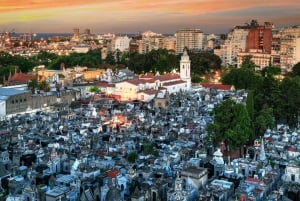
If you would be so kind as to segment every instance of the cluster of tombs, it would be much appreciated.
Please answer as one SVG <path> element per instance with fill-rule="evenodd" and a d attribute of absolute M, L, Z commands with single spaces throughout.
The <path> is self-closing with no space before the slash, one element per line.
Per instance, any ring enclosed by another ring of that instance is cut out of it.
<path fill-rule="evenodd" d="M 36 200 L 43 201 L 66 200 L 106 201 L 111 200 L 151 201 L 168 200 L 217 200 L 221 201 L 232 200 L 300 200 L 300 168 L 299 163 L 300 147 L 298 130 L 293 131 L 284 125 L 279 125 L 275 130 L 268 129 L 262 138 L 254 142 L 252 146 L 246 148 L 240 157 L 231 158 L 224 155 L 219 147 L 214 147 L 206 142 L 206 125 L 214 120 L 209 113 L 215 105 L 227 98 L 232 98 L 237 101 L 244 102 L 247 95 L 245 91 L 229 91 L 209 90 L 201 88 L 170 95 L 168 108 L 156 107 L 155 102 L 145 103 L 135 101 L 122 103 L 106 98 L 99 99 L 75 109 L 64 106 L 57 111 L 41 111 L 12 116 L 0 122 L 1 153 L 0 160 L 1 196 L 7 200 Z"/>

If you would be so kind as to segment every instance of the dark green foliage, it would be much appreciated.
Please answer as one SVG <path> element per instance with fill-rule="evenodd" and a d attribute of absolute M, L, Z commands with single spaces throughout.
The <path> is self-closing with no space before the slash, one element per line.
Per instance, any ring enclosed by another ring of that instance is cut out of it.
<path fill-rule="evenodd" d="M 66 67 L 83 66 L 87 66 L 89 68 L 98 68 L 102 63 L 101 54 L 101 50 L 99 49 L 95 49 L 97 50 L 91 50 L 86 53 L 87 54 L 81 53 L 72 53 L 68 56 L 59 56 L 55 58 L 53 58 L 52 62 L 46 67 L 49 69 L 56 69 L 56 70 L 60 69 L 61 64 L 63 63 L 65 66 Z"/>
<path fill-rule="evenodd" d="M 287 123 L 291 126 L 295 127 L 298 119 L 300 106 L 300 77 L 296 77 L 294 78 L 285 78 L 282 82 L 280 86 L 281 96 L 280 95 L 281 100 L 281 104 L 277 105 L 277 106 L 281 108 L 281 113 L 279 114 L 279 118 L 282 119 L 286 120 Z"/>
<path fill-rule="evenodd" d="M 236 89 L 250 89 L 252 90 L 256 88 L 257 84 L 259 84 L 261 77 L 256 73 L 254 71 L 247 68 L 240 68 L 238 69 L 233 69 L 226 73 L 224 73 L 221 79 L 222 83 L 225 84 L 233 85 L 235 88 Z"/>
<path fill-rule="evenodd" d="M 127 157 L 127 159 L 130 163 L 134 163 L 137 159 L 138 158 L 138 154 L 135 152 L 130 152 Z"/>
<path fill-rule="evenodd" d="M 157 156 L 158 154 L 158 152 L 155 147 L 154 143 L 146 139 L 145 139 L 142 144 L 143 146 L 143 152 L 144 154 L 148 154 Z"/>
<path fill-rule="evenodd" d="M 10 71 L 13 75 L 15 68 L 18 72 L 20 71 L 24 73 L 26 73 L 32 70 L 35 64 L 35 63 L 28 58 L 23 57 L 18 55 L 14 56 L 13 56 L 6 52 L 0 52 L 0 71 L 2 78 L 1 82 L 3 80 L 3 76 L 8 77 Z"/>
<path fill-rule="evenodd" d="M 267 128 L 274 128 L 275 124 L 273 112 L 273 109 L 271 108 L 263 108 L 258 114 L 258 115 L 255 120 L 255 127 L 256 135 L 260 136 L 264 134 Z"/>
<path fill-rule="evenodd" d="M 222 61 L 221 60 L 217 55 L 210 53 L 189 53 L 189 55 L 191 62 L 191 73 L 199 74 L 201 75 L 205 74 L 210 73 L 213 71 L 221 69 L 221 65 Z"/>
<path fill-rule="evenodd" d="M 243 57 L 243 61 L 241 65 L 241 68 L 248 69 L 248 70 L 255 71 L 255 66 L 256 66 L 254 62 L 250 59 L 252 59 L 252 56 L 251 55 L 247 55 Z"/>
<path fill-rule="evenodd" d="M 296 63 L 292 69 L 292 72 L 294 76 L 300 76 L 300 62 L 297 63 L 297 65 Z"/>
<path fill-rule="evenodd" d="M 38 88 L 39 90 L 43 90 L 45 92 L 49 92 L 51 88 L 50 89 L 50 84 L 48 83 L 44 80 L 42 81 L 38 84 Z"/>
<path fill-rule="evenodd" d="M 247 99 L 246 101 L 246 105 L 247 111 L 252 122 L 254 119 L 254 103 L 253 90 L 248 90 Z"/>
<path fill-rule="evenodd" d="M 29 80 L 27 85 L 28 89 L 30 89 L 33 95 L 35 92 L 35 90 L 38 86 L 39 85 L 36 79 L 31 79 Z"/>
<path fill-rule="evenodd" d="M 179 70 L 179 64 L 181 55 L 176 55 L 172 52 L 165 49 L 160 49 L 156 50 L 153 50 L 145 54 L 131 53 L 129 57 L 128 67 L 132 70 L 137 73 L 152 72 L 161 72 L 159 73 L 170 72 L 174 70 L 174 69 Z M 188 53 L 191 61 L 191 75 L 195 75 L 195 79 L 199 80 L 196 75 L 198 76 L 213 72 L 213 71 L 221 69 L 221 60 L 218 56 L 211 53 Z"/>
<path fill-rule="evenodd" d="M 273 114 L 278 118 L 281 112 L 282 112 L 280 108 L 281 100 L 280 83 L 279 81 L 272 77 L 263 77 L 262 81 L 260 82 L 259 83 L 254 91 L 255 96 L 254 99 L 255 104 L 254 105 L 257 112 L 265 108 L 273 108 Z"/>
<path fill-rule="evenodd" d="M 245 105 L 240 103 L 235 103 L 232 99 L 228 99 L 223 102 L 217 105 L 212 112 L 214 117 L 214 122 L 208 126 L 209 137 L 213 139 L 215 145 L 218 146 L 222 140 L 226 145 L 230 145 L 231 149 L 236 149 L 249 142 L 247 141 L 253 139 L 253 132 L 252 128 L 251 120 L 249 116 Z"/>
<path fill-rule="evenodd" d="M 279 67 L 269 66 L 270 67 L 265 67 L 261 72 L 263 77 L 269 76 L 270 77 L 278 75 L 282 74 L 281 73 L 281 69 Z"/>

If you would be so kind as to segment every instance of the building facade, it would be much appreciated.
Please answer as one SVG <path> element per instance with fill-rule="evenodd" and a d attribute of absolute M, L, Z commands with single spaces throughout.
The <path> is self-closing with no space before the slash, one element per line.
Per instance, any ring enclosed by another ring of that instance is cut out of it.
<path fill-rule="evenodd" d="M 287 71 L 290 71 L 293 66 L 299 62 L 300 62 L 300 26 L 292 26 L 294 27 L 289 27 L 279 30 L 280 44 L 280 64 L 283 69 Z"/>
<path fill-rule="evenodd" d="M 224 43 L 220 45 L 220 49 L 214 49 L 214 53 L 220 57 L 222 61 L 222 65 L 224 66 L 229 65 L 233 66 L 237 66 L 237 57 L 238 53 L 246 50 L 246 45 L 247 37 L 249 30 L 250 29 L 246 26 L 237 26 L 229 32 L 227 38 L 224 42 Z"/>
<path fill-rule="evenodd" d="M 248 52 L 253 49 L 258 50 L 265 53 L 269 53 L 271 52 L 272 40 L 272 30 L 273 26 L 271 23 L 265 22 L 266 23 L 262 26 L 259 26 L 251 27 L 247 36 L 246 51 Z"/>
<path fill-rule="evenodd" d="M 198 51 L 203 49 L 204 47 L 204 34 L 200 29 L 196 29 L 186 28 L 187 29 L 178 30 L 176 33 L 176 53 L 179 54 L 183 53 L 185 48 L 187 48 L 190 50 L 194 50 Z"/>

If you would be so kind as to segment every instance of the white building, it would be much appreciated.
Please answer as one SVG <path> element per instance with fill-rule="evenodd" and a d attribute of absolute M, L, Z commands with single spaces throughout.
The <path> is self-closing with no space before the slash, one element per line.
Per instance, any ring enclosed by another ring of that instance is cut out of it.
<path fill-rule="evenodd" d="M 248 52 L 239 52 L 237 55 L 237 67 L 240 68 L 243 62 L 243 58 L 246 56 L 251 56 L 251 61 L 254 62 L 255 66 L 256 66 L 255 69 L 257 70 L 261 70 L 264 68 L 269 66 L 271 59 L 271 54 L 269 53 L 265 53 L 261 51 L 257 50 L 251 50 Z"/>
<path fill-rule="evenodd" d="M 180 77 L 182 80 L 186 82 L 186 88 L 189 89 L 191 88 L 191 78 L 190 73 L 191 71 L 190 66 L 191 62 L 188 55 L 186 49 L 181 57 L 180 64 Z"/>
<path fill-rule="evenodd" d="M 205 37 L 203 33 L 200 29 L 196 29 L 186 28 L 187 29 L 183 29 L 176 32 L 176 53 L 178 54 L 183 53 L 185 48 L 187 48 L 190 50 L 200 50 L 204 49 L 204 43 Z"/>
<path fill-rule="evenodd" d="M 112 41 L 112 51 L 114 51 L 118 50 L 122 52 L 127 51 L 129 50 L 129 46 L 130 38 L 127 36 L 119 36 L 115 37 Z"/>
<path fill-rule="evenodd" d="M 284 28 L 279 31 L 280 39 L 280 61 L 281 67 L 287 70 L 287 71 L 291 70 L 292 67 L 299 62 L 300 62 L 300 26 L 293 26 L 295 27 L 290 27 Z"/>
<path fill-rule="evenodd" d="M 282 176 L 282 180 L 286 182 L 295 182 L 300 183 L 300 167 L 292 164 L 291 164 L 287 166 L 285 170 L 285 174 Z"/>
<path fill-rule="evenodd" d="M 218 55 L 221 59 L 222 61 L 222 65 L 231 65 L 236 66 L 237 64 L 237 56 L 239 52 L 244 52 L 246 48 L 246 41 L 249 30 L 248 28 L 242 27 L 236 27 L 228 33 L 227 39 L 225 40 L 224 44 L 222 44 L 220 49 L 216 49 L 214 50 L 214 54 Z"/>
<path fill-rule="evenodd" d="M 81 45 L 77 45 L 73 47 L 72 47 L 71 51 L 72 49 L 72 52 L 81 53 L 87 53 L 90 49 L 90 47 L 84 44 L 79 44 Z"/>
<path fill-rule="evenodd" d="M 180 65 L 180 73 L 169 73 L 162 75 L 148 75 L 142 76 L 138 79 L 128 79 L 121 82 L 115 83 L 115 90 L 112 94 L 113 96 L 121 101 L 139 100 L 147 102 L 153 99 L 158 92 L 163 91 L 167 91 L 171 94 L 176 92 L 189 90 L 191 87 L 190 64 L 189 56 L 188 56 L 186 50 L 181 58 Z"/>

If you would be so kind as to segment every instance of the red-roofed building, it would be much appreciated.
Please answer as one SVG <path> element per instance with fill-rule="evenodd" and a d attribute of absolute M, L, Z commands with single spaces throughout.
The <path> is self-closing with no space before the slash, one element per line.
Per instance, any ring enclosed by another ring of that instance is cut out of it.
<path fill-rule="evenodd" d="M 246 178 L 245 182 L 246 180 L 246 182 L 258 184 L 260 181 L 258 178 L 247 177 L 249 178 Z"/>
<path fill-rule="evenodd" d="M 143 75 L 136 79 L 128 79 L 118 83 L 115 83 L 114 91 L 111 92 L 111 95 L 115 95 L 120 97 L 120 101 L 127 101 L 138 100 L 148 102 L 154 98 L 156 94 L 160 91 L 166 91 L 170 94 L 176 93 L 176 92 L 189 90 L 191 87 L 190 64 L 189 56 L 188 56 L 186 50 L 181 58 L 180 65 L 180 73 L 169 73 L 161 75 Z"/>
<path fill-rule="evenodd" d="M 300 154 L 299 149 L 298 151 L 295 147 L 292 147 L 288 148 L 287 152 L 288 150 L 288 155 L 290 159 L 293 159 L 294 157 L 294 159 L 298 157 L 299 155 L 300 157 Z"/>
<path fill-rule="evenodd" d="M 5 75 L 3 81 L 3 82 L 5 86 L 10 86 L 23 84 L 27 84 L 30 79 L 37 79 L 37 75 L 31 74 L 27 74 L 19 72 L 19 74 L 15 69 L 15 71 L 14 75 L 9 74 L 9 76 L 7 80 L 5 79 Z"/>
<path fill-rule="evenodd" d="M 109 170 L 106 172 L 107 176 L 112 178 L 116 178 L 119 173 L 119 170 L 115 169 L 110 169 L 112 170 Z"/>
<path fill-rule="evenodd" d="M 211 88 L 213 89 L 227 91 L 234 90 L 234 89 L 233 85 L 226 85 L 218 83 L 201 83 L 201 86 L 205 88 Z"/>

